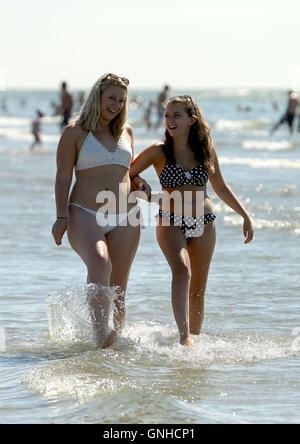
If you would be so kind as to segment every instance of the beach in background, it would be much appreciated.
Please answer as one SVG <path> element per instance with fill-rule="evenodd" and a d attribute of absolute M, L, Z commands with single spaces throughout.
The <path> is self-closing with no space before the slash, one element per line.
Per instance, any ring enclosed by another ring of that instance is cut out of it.
<path fill-rule="evenodd" d="M 195 338 L 195 349 L 187 350 L 178 345 L 178 335 L 171 308 L 170 293 L 171 272 L 156 242 L 154 225 L 142 230 L 140 245 L 132 268 L 127 295 L 127 320 L 124 333 L 110 349 L 95 350 L 82 305 L 85 289 L 86 270 L 65 239 L 59 249 L 50 234 L 55 217 L 54 183 L 56 171 L 55 154 L 60 135 L 59 118 L 53 115 L 53 103 L 58 100 L 57 91 L 23 90 L 0 92 L 3 107 L 0 111 L 0 277 L 1 281 L 0 320 L 0 423 L 9 423 L 296 423 L 300 422 L 299 403 L 300 375 L 299 243 L 300 239 L 300 133 L 291 136 L 284 125 L 270 138 L 270 129 L 286 110 L 287 90 L 245 89 L 187 90 L 171 92 L 173 94 L 191 94 L 209 122 L 225 180 L 252 214 L 256 239 L 249 245 L 243 244 L 242 219 L 223 203 L 209 187 L 208 193 L 213 202 L 216 215 L 217 243 L 209 277 L 206 298 L 206 314 L 202 334 Z M 129 122 L 134 129 L 136 154 L 163 137 L 163 129 L 147 129 L 144 121 L 145 105 L 156 98 L 158 91 L 132 90 Z M 30 151 L 33 138 L 30 128 L 37 108 L 43 111 L 41 138 L 43 144 Z M 156 192 L 161 189 L 153 168 L 142 174 Z M 158 208 L 153 204 L 151 218 Z M 151 118 L 156 121 L 155 108 Z"/>

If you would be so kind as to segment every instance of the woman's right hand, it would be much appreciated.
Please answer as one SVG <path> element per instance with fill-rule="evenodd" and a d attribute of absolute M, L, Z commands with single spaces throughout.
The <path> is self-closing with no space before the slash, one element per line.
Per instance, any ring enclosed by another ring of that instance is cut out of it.
<path fill-rule="evenodd" d="M 152 200 L 151 199 L 152 190 L 149 184 L 144 180 L 143 181 L 139 186 L 139 191 L 141 191 L 147 195 L 148 201 Z"/>
<path fill-rule="evenodd" d="M 52 234 L 56 243 L 58 246 L 61 245 L 61 242 L 64 234 L 67 229 L 68 225 L 68 219 L 57 219 L 52 228 Z"/>

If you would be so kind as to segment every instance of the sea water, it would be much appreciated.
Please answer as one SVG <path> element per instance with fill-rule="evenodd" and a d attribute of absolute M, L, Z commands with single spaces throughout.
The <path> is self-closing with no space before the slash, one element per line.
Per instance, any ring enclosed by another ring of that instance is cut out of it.
<path fill-rule="evenodd" d="M 190 350 L 180 347 L 170 301 L 171 272 L 157 244 L 153 224 L 142 230 L 140 243 L 130 276 L 127 295 L 127 318 L 124 333 L 111 348 L 102 351 L 96 347 L 85 301 L 86 289 L 86 268 L 64 238 L 62 247 L 56 247 L 50 230 L 55 219 L 54 181 L 55 177 L 55 153 L 60 134 L 59 118 L 53 117 L 50 102 L 57 99 L 56 91 L 6 91 L 7 111 L 0 111 L 0 252 L 1 293 L 0 307 L 0 423 L 298 423 L 300 419 L 299 404 L 300 375 L 299 264 L 300 217 L 300 134 L 290 136 L 286 127 L 282 127 L 270 138 L 270 127 L 285 111 L 286 91 L 244 90 L 175 91 L 172 95 L 190 93 L 201 107 L 211 127 L 224 178 L 251 214 L 254 222 L 256 240 L 245 246 L 243 242 L 242 220 L 208 188 L 216 216 L 217 242 L 206 293 L 206 314 L 202 335 L 194 338 L 195 348 Z M 143 122 L 144 108 L 131 105 L 129 120 L 134 129 L 136 154 L 163 137 L 163 128 L 147 130 Z M 30 122 L 37 107 L 45 113 L 42 123 L 42 145 L 31 152 Z M 144 105 L 156 97 L 157 91 L 144 90 L 131 93 Z M 142 174 L 156 192 L 161 190 L 154 170 L 150 169 Z M 238 111 L 238 105 L 251 107 L 251 111 Z M 279 108 L 276 112 L 271 105 L 276 100 Z M 157 210 L 153 204 L 151 219 Z"/>

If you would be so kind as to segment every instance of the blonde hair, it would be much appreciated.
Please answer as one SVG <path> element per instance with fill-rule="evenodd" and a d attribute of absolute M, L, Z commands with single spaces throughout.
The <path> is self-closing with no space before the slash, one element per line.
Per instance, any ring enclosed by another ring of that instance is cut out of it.
<path fill-rule="evenodd" d="M 100 101 L 102 93 L 111 86 L 117 86 L 123 88 L 126 92 L 124 103 L 121 112 L 111 121 L 109 125 L 112 135 L 118 140 L 120 137 L 126 124 L 128 113 L 127 107 L 128 103 L 128 87 L 120 78 L 114 79 L 107 78 L 108 74 L 107 74 L 100 77 L 93 86 L 82 106 L 80 110 L 77 122 L 81 125 L 84 130 L 94 132 L 100 128 L 100 118 L 101 112 Z"/>
<path fill-rule="evenodd" d="M 182 104 L 187 114 L 191 117 L 194 117 L 198 120 L 190 127 L 188 142 L 194 153 L 196 159 L 203 164 L 208 174 L 214 174 L 215 169 L 214 166 L 214 147 L 210 131 L 210 128 L 197 104 L 192 99 L 190 96 L 177 96 L 164 103 L 165 108 L 170 104 Z M 170 135 L 167 129 L 166 129 L 164 142 L 165 154 L 169 163 L 175 163 L 173 148 L 173 139 Z"/>

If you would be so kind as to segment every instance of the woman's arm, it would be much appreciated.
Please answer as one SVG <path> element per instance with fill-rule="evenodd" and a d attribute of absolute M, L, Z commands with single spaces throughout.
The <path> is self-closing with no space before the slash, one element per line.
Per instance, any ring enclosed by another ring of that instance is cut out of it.
<path fill-rule="evenodd" d="M 70 187 L 72 180 L 73 170 L 76 157 L 76 144 L 75 131 L 73 127 L 66 127 L 64 130 L 58 145 L 56 161 L 57 163 L 57 170 L 55 188 L 55 193 L 57 213 L 57 217 L 68 217 L 67 205 Z"/>
<path fill-rule="evenodd" d="M 138 175 L 137 175 L 133 177 L 130 177 L 131 181 L 131 186 L 133 191 L 142 191 L 146 193 L 148 200 L 150 200 L 151 196 L 151 188 L 147 182 L 142 178 Z M 127 124 L 126 129 L 127 133 L 130 139 L 130 141 L 132 149 L 132 157 L 131 166 L 134 158 L 134 139 L 133 132 L 132 128 L 128 125 Z"/>
<path fill-rule="evenodd" d="M 55 194 L 57 214 L 57 218 L 52 228 L 52 234 L 57 245 L 61 245 L 62 238 L 68 226 L 68 215 L 67 206 L 69 193 L 76 156 L 76 144 L 75 131 L 73 127 L 67 126 L 64 130 L 58 145 L 57 154 L 57 170 L 55 186 Z"/>
<path fill-rule="evenodd" d="M 249 243 L 253 238 L 253 229 L 251 219 L 248 213 L 235 195 L 230 188 L 226 183 L 224 179 L 221 171 L 217 154 L 214 149 L 214 165 L 215 169 L 214 174 L 210 175 L 209 179 L 213 189 L 218 196 L 229 206 L 238 214 L 244 218 L 244 228 L 243 226 L 244 236 L 248 238 L 246 238 L 245 243 Z"/>
<path fill-rule="evenodd" d="M 130 177 L 132 178 L 138 175 L 155 163 L 161 154 L 161 151 L 160 144 L 153 144 L 140 153 L 136 159 L 131 163 L 130 172 Z"/>
<path fill-rule="evenodd" d="M 132 181 L 139 190 L 146 193 L 149 201 L 151 200 L 151 194 L 152 192 L 151 188 L 146 181 L 139 176 L 139 172 L 140 173 L 145 170 L 150 166 L 154 164 L 157 159 L 159 145 L 155 144 L 146 149 L 132 162 L 130 170 L 130 176 Z"/>

